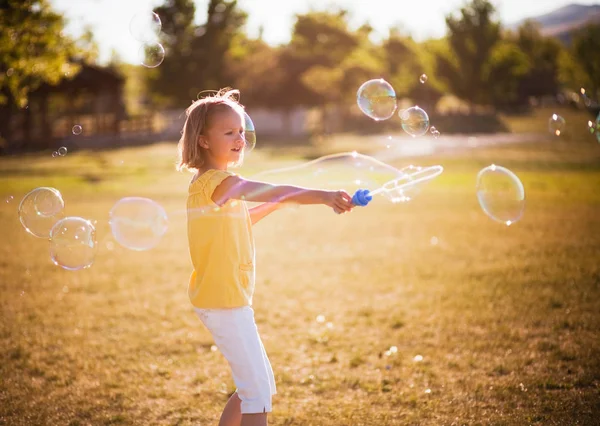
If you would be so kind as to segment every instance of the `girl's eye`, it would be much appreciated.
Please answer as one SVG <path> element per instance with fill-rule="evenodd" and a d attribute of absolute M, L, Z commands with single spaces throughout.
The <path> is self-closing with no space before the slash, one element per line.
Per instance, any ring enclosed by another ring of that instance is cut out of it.
<path fill-rule="evenodd" d="M 230 135 L 234 132 L 230 131 L 229 131 L 225 134 L 228 135 Z"/>

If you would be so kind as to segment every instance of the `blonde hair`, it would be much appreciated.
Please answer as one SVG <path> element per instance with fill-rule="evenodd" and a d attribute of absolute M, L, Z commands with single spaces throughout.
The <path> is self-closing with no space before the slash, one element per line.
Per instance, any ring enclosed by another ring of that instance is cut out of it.
<path fill-rule="evenodd" d="M 180 171 L 184 169 L 194 172 L 198 171 L 202 166 L 204 162 L 203 151 L 206 150 L 199 145 L 199 140 L 200 136 L 206 135 L 206 131 L 212 125 L 215 115 L 226 110 L 228 107 L 244 117 L 244 108 L 239 102 L 239 90 L 228 88 L 219 90 L 215 95 L 205 97 L 195 101 L 186 110 L 186 120 L 184 124 L 181 137 L 178 143 L 178 159 L 176 168 Z M 240 157 L 240 162 L 244 160 Z"/>

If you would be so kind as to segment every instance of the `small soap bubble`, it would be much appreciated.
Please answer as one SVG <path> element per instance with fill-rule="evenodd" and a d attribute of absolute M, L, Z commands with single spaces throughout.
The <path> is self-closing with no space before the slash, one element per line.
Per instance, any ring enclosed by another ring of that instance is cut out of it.
<path fill-rule="evenodd" d="M 438 245 L 439 241 L 437 237 L 433 236 L 432 238 L 431 236 L 430 243 L 433 247 L 434 246 Z"/>
<path fill-rule="evenodd" d="M 10 195 L 6 197 L 5 201 L 8 205 L 10 203 L 14 200 L 14 196 Z"/>
<path fill-rule="evenodd" d="M 414 137 L 424 135 L 427 131 L 429 127 L 429 118 L 426 112 L 422 108 L 415 106 L 402 111 L 399 115 L 402 121 L 402 127 L 405 132 Z"/>
<path fill-rule="evenodd" d="M 435 126 L 431 126 L 430 129 L 429 129 L 432 134 L 435 134 L 433 133 L 437 132 L 437 130 Z"/>
<path fill-rule="evenodd" d="M 549 122 L 549 131 L 553 134 L 557 136 L 559 136 L 564 132 L 564 128 L 566 123 L 565 119 L 559 115 L 555 114 L 554 114 L 550 117 Z"/>
<path fill-rule="evenodd" d="M 431 389 L 427 388 L 429 389 L 425 389 L 424 393 L 427 394 L 431 394 Z"/>
<path fill-rule="evenodd" d="M 83 130 L 81 125 L 74 125 L 72 128 L 72 133 L 75 135 L 80 135 L 82 133 L 82 129 Z"/>
<path fill-rule="evenodd" d="M 79 217 L 67 217 L 57 222 L 53 227 L 50 233 L 50 256 L 54 264 L 67 270 L 74 271 L 89 268 L 93 263 L 97 249 L 96 232 L 95 228 L 90 221 Z M 68 292 L 68 287 L 64 286 L 63 292 Z"/>
<path fill-rule="evenodd" d="M 249 115 L 245 111 L 244 114 L 245 126 L 244 133 L 246 150 L 251 151 L 256 145 L 256 136 L 255 127 L 253 122 Z"/>
<path fill-rule="evenodd" d="M 13 75 L 14 71 L 14 69 L 13 68 L 9 68 L 6 72 L 6 74 L 9 78 L 10 77 Z"/>
<path fill-rule="evenodd" d="M 53 159 L 54 158 L 59 156 L 59 155 L 58 151 L 54 151 L 52 154 Z"/>
<path fill-rule="evenodd" d="M 423 356 L 421 355 L 416 355 L 413 359 L 414 362 L 422 362 L 423 360 Z"/>
<path fill-rule="evenodd" d="M 148 68 L 155 68 L 159 66 L 164 60 L 165 56 L 165 52 L 164 48 L 160 43 L 154 42 L 148 42 L 139 47 L 138 54 L 138 60 L 140 64 Z"/>
<path fill-rule="evenodd" d="M 366 82 L 361 85 L 357 92 L 357 104 L 361 111 L 366 115 L 376 121 L 386 120 L 392 117 L 397 107 L 396 95 L 392 86 L 386 81 L 382 79 L 374 79 Z"/>
<path fill-rule="evenodd" d="M 419 79 L 420 83 L 424 84 L 428 79 L 427 75 L 426 74 L 422 74 Z"/>
<path fill-rule="evenodd" d="M 26 194 L 19 205 L 18 212 L 20 221 L 27 232 L 39 238 L 48 238 L 51 230 L 56 223 L 64 217 L 63 208 L 64 210 L 64 202 L 61 194 L 57 189 L 48 187 L 41 187 L 33 190 Z"/>
<path fill-rule="evenodd" d="M 216 345 L 211 345 L 210 351 L 211 350 L 212 352 L 216 352 L 218 349 Z"/>
<path fill-rule="evenodd" d="M 491 165 L 481 170 L 478 174 L 476 185 L 477 197 L 480 205 L 485 214 L 492 219 L 509 226 L 522 218 L 525 206 L 525 193 L 523 185 L 518 177 L 511 171 L 503 167 L 495 165 Z"/>
<path fill-rule="evenodd" d="M 325 316 L 321 314 L 316 317 L 316 321 L 319 323 L 324 323 L 326 318 L 325 317 Z"/>
<path fill-rule="evenodd" d="M 140 11 L 133 16 L 130 21 L 129 28 L 130 32 L 134 39 L 140 42 L 149 42 L 157 40 L 158 36 L 162 28 L 162 24 L 159 16 L 155 13 L 151 11 Z"/>
<path fill-rule="evenodd" d="M 66 155 L 68 150 L 67 149 L 67 148 L 63 146 L 59 148 L 58 151 L 57 150 L 59 156 L 64 156 Z"/>
<path fill-rule="evenodd" d="M 158 244 L 168 228 L 168 218 L 166 212 L 162 206 L 151 199 L 139 197 L 125 197 L 120 200 L 114 205 L 109 213 L 109 224 L 111 228 L 112 234 L 117 242 L 124 247 L 132 250 L 139 251 L 149 250 Z"/>

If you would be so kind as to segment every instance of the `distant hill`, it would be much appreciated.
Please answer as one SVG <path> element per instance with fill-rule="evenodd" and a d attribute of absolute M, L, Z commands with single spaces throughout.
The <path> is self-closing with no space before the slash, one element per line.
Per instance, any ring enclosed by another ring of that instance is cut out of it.
<path fill-rule="evenodd" d="M 543 15 L 527 18 L 528 20 L 532 20 L 540 24 L 542 34 L 556 37 L 566 43 L 570 42 L 572 32 L 584 26 L 590 22 L 600 23 L 600 4 L 592 5 L 570 4 L 554 11 Z M 510 29 L 517 29 L 526 19 L 514 23 L 507 26 Z"/>

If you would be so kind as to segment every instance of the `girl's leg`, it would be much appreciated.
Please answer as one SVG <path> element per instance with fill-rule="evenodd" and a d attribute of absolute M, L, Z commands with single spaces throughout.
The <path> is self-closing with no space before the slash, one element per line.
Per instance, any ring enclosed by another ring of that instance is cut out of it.
<path fill-rule="evenodd" d="M 267 413 L 259 413 L 255 414 L 243 414 L 242 417 L 241 426 L 267 426 Z"/>
<path fill-rule="evenodd" d="M 237 393 L 238 392 L 234 392 L 228 401 L 224 409 L 219 422 L 219 426 L 240 426 L 242 420 L 241 407 L 241 401 Z"/>

